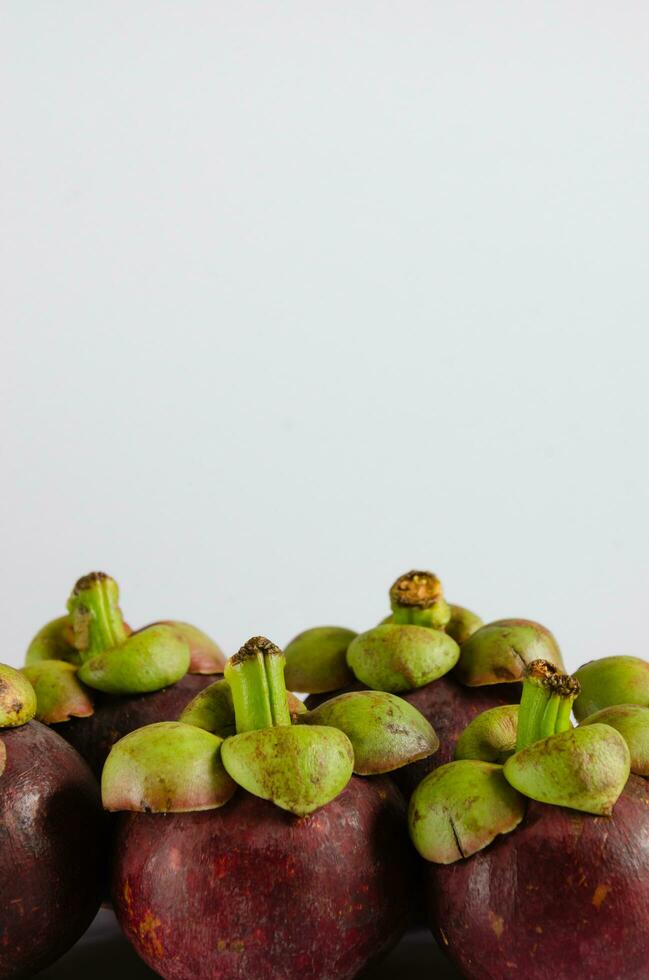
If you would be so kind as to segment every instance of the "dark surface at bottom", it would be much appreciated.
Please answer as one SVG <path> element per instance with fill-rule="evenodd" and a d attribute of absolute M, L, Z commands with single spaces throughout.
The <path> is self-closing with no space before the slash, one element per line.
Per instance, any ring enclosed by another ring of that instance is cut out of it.
<path fill-rule="evenodd" d="M 106 909 L 102 909 L 85 935 L 71 950 L 54 965 L 38 975 L 41 980 L 86 980 L 89 976 L 94 980 L 142 980 L 157 976 L 136 955 L 121 934 L 113 913 Z M 420 977 L 424 980 L 461 980 L 461 976 L 445 959 L 435 945 L 429 933 L 422 931 L 409 933 L 395 949 L 379 964 L 363 975 L 363 980 L 416 980 Z"/>

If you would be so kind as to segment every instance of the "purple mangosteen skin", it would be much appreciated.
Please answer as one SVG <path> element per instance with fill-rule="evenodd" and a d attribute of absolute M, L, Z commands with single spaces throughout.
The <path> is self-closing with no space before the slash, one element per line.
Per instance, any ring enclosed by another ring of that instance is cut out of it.
<path fill-rule="evenodd" d="M 55 960 L 74 944 L 90 924 L 100 905 L 105 849 L 105 815 L 102 810 L 97 783 L 86 764 L 73 749 L 52 730 L 35 720 L 18 728 L 0 730 L 0 738 L 6 749 L 6 767 L 0 778 L 0 977 L 5 980 L 31 976 Z"/>
<path fill-rule="evenodd" d="M 640 777 L 631 776 L 610 817 L 600 817 L 530 801 L 525 820 L 517 829 L 466 860 L 447 865 L 426 865 L 427 897 L 431 926 L 441 948 L 447 952 L 468 980 L 558 980 L 567 976 L 595 980 L 645 980 L 649 974 L 649 783 Z"/>
<path fill-rule="evenodd" d="M 122 928 L 142 959 L 166 980 L 246 980 L 265 977 L 275 980 L 349 980 L 398 941 L 408 924 L 414 855 L 407 837 L 404 806 L 400 793 L 387 778 L 354 778 L 336 799 L 307 817 L 299 818 L 240 789 L 223 808 L 183 814 L 122 814 L 118 822 L 112 880 L 114 907 Z"/>
<path fill-rule="evenodd" d="M 468 687 L 460 683 L 449 673 L 420 688 L 399 695 L 419 710 L 434 728 L 440 743 L 438 751 L 428 758 L 416 761 L 390 774 L 404 794 L 408 798 L 424 777 L 433 770 L 453 760 L 456 742 L 464 729 L 475 717 L 488 709 L 505 704 L 519 703 L 521 694 L 521 685 L 517 683 L 506 683 L 476 687 Z M 307 708 L 312 709 L 327 700 L 347 691 L 368 689 L 363 684 L 357 682 L 343 689 L 325 694 L 309 695 L 305 702 Z"/>
<path fill-rule="evenodd" d="M 120 738 L 140 727 L 162 721 L 175 721 L 190 701 L 202 690 L 219 679 L 222 675 L 187 674 L 176 683 L 153 693 L 137 695 L 108 695 L 93 691 L 94 714 L 85 718 L 75 718 L 51 726 L 57 733 L 74 747 L 90 766 L 96 777 L 100 779 L 103 766 L 111 748 Z"/>

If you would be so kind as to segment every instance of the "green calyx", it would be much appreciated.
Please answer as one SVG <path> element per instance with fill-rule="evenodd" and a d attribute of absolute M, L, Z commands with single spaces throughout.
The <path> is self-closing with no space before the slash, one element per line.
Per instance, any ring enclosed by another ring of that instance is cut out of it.
<path fill-rule="evenodd" d="M 41 660 L 23 668 L 22 672 L 33 686 L 37 701 L 36 718 L 46 724 L 54 724 L 67 721 L 72 717 L 90 717 L 94 712 L 93 703 L 86 688 L 79 682 L 75 665 L 66 661 L 54 660 Z"/>
<path fill-rule="evenodd" d="M 0 664 L 0 729 L 19 727 L 31 721 L 36 712 L 36 695 L 29 681 L 22 673 L 7 665 Z"/>
<path fill-rule="evenodd" d="M 439 630 L 421 626 L 386 623 L 357 636 L 351 643 L 347 652 L 347 661 L 356 678 L 372 689 L 398 693 L 421 687 L 446 674 L 456 663 L 460 654 L 459 646 L 450 636 Z"/>
<path fill-rule="evenodd" d="M 121 645 L 99 652 L 84 660 L 78 671 L 78 678 L 88 686 L 106 693 L 122 695 L 154 692 L 172 684 L 184 677 L 188 670 L 190 659 L 188 646 L 176 633 L 171 626 L 155 625 L 131 634 Z"/>
<path fill-rule="evenodd" d="M 125 736 L 113 746 L 106 761 L 102 776 L 102 797 L 104 807 L 110 811 L 129 810 L 139 812 L 183 812 L 212 809 L 221 806 L 229 800 L 235 791 L 235 784 L 224 768 L 221 757 L 224 741 L 217 736 L 196 727 L 176 722 L 163 722 L 143 727 Z"/>
<path fill-rule="evenodd" d="M 504 774 L 509 783 L 521 793 L 540 802 L 563 806 L 597 815 L 609 815 L 627 781 L 630 770 L 630 755 L 626 742 L 620 733 L 608 725 L 594 724 L 569 730 L 533 743 L 510 757 L 504 764 Z"/>
<path fill-rule="evenodd" d="M 504 779 L 502 766 L 475 760 L 463 760 L 444 765 L 425 777 L 413 793 L 409 806 L 408 819 L 411 838 L 417 850 L 424 859 L 435 863 L 448 864 L 470 856 L 490 844 L 496 836 L 510 832 L 521 822 L 525 813 L 525 799 Z"/>
<path fill-rule="evenodd" d="M 162 625 L 171 627 L 178 638 L 188 646 L 190 655 L 190 662 L 188 673 L 192 674 L 207 675 L 222 673 L 226 660 L 225 655 L 221 649 L 206 633 L 195 626 L 181 621 L 163 620 L 150 625 Z"/>
<path fill-rule="evenodd" d="M 518 714 L 516 750 L 504 763 L 504 777 L 520 792 L 540 802 L 563 806 L 599 815 L 610 814 L 628 778 L 630 769 L 630 753 L 624 738 L 611 726 L 598 723 L 576 729 L 571 728 L 570 716 L 572 705 L 580 690 L 579 682 L 568 675 L 562 674 L 549 661 L 537 660 L 528 667 Z"/>
<path fill-rule="evenodd" d="M 388 693 L 377 691 L 361 691 L 342 694 L 325 702 L 317 708 L 299 717 L 299 723 L 305 725 L 330 726 L 343 732 L 352 743 L 354 756 L 354 772 L 360 775 L 369 775 L 390 772 L 416 760 L 426 758 L 438 750 L 439 742 L 433 728 L 420 712 L 407 701 Z"/>
<path fill-rule="evenodd" d="M 354 756 L 352 745 L 344 733 L 334 728 L 323 726 L 293 726 L 284 677 L 284 656 L 278 648 L 264 637 L 253 637 L 226 664 L 225 679 L 230 686 L 234 708 L 237 734 L 225 741 L 222 755 L 224 766 L 236 782 L 250 792 L 300 816 L 307 814 L 329 802 L 342 791 L 352 776 Z"/>
<path fill-rule="evenodd" d="M 67 614 L 51 621 L 41 628 L 31 641 L 26 654 L 25 662 L 27 666 L 46 660 L 54 660 L 65 661 L 77 665 L 81 662 L 79 654 L 74 645 L 74 634 L 71 615 Z"/>
<path fill-rule="evenodd" d="M 393 623 L 415 625 L 437 629 L 443 629 L 449 622 L 451 614 L 448 604 L 444 598 L 442 584 L 436 575 L 427 571 L 412 571 L 399 577 L 392 585 L 389 592 Z"/>
<path fill-rule="evenodd" d="M 579 693 L 579 683 L 572 677 L 562 673 L 549 661 L 535 660 L 528 666 L 523 684 L 523 688 L 518 717 L 516 749 L 520 750 L 537 741 L 568 730 L 571 726 L 570 717 L 573 703 Z"/>
<path fill-rule="evenodd" d="M 228 681 L 222 678 L 200 691 L 184 709 L 178 720 L 185 723 L 193 725 L 216 734 L 223 738 L 230 737 L 236 733 L 235 709 L 231 690 Z M 289 711 L 293 721 L 306 712 L 306 708 L 303 702 L 289 691 L 287 691 L 287 699 Z"/>
<path fill-rule="evenodd" d="M 543 803 L 562 806 L 597 815 L 609 815 L 628 779 L 632 756 L 641 770 L 649 761 L 649 709 L 616 710 L 615 715 L 602 712 L 577 729 L 571 727 L 570 714 L 572 705 L 579 692 L 579 683 L 547 661 L 536 660 L 526 668 L 521 704 L 493 708 L 476 717 L 461 734 L 456 747 L 456 762 L 441 767 L 424 779 L 411 798 L 409 820 L 412 841 L 424 859 L 439 863 L 451 863 L 484 848 L 499 834 L 511 832 L 523 818 L 526 797 Z"/>
<path fill-rule="evenodd" d="M 119 606 L 119 589 L 114 579 L 102 572 L 93 572 L 77 580 L 68 601 L 68 614 L 47 624 L 36 634 L 27 651 L 26 664 L 29 669 L 47 661 L 69 663 L 78 668 L 78 680 L 89 688 L 112 694 L 125 696 L 154 692 L 179 681 L 187 672 L 209 674 L 220 672 L 225 661 L 222 651 L 204 632 L 189 624 L 177 621 L 160 621 L 134 633 L 125 622 Z M 73 687 L 71 671 L 61 671 L 57 680 L 54 669 L 38 674 L 39 717 L 52 719 L 91 714 L 87 707 L 90 702 L 86 691 L 86 708 L 82 707 L 81 686 Z M 59 690 L 60 702 L 54 697 Z"/>
<path fill-rule="evenodd" d="M 649 776 L 649 707 L 631 704 L 619 704 L 605 708 L 589 716 L 580 722 L 580 727 L 595 724 L 603 724 L 615 729 L 624 739 L 630 752 L 630 764 L 631 772 L 644 777 Z"/>
<path fill-rule="evenodd" d="M 226 740 L 222 749 L 223 764 L 232 778 L 247 791 L 299 816 L 307 815 L 334 799 L 344 789 L 352 775 L 354 755 L 352 745 L 344 733 L 334 728 L 321 726 L 281 726 L 260 731 L 246 731 Z"/>
<path fill-rule="evenodd" d="M 476 614 L 464 607 L 453 604 L 449 604 L 450 618 L 445 628 L 445 632 L 455 640 L 460 647 L 483 625 L 483 620 Z"/>
<path fill-rule="evenodd" d="M 461 734 L 456 744 L 455 760 L 472 759 L 501 764 L 516 750 L 519 705 L 503 705 L 486 710 L 471 721 Z"/>
<path fill-rule="evenodd" d="M 578 669 L 575 675 L 581 686 L 581 692 L 575 704 L 575 717 L 580 721 L 605 707 L 624 704 L 632 704 L 649 707 L 649 663 L 642 659 L 629 656 L 612 656 L 589 662 Z"/>
<path fill-rule="evenodd" d="M 548 661 L 561 671 L 565 670 L 559 647 L 552 633 L 540 624 L 525 619 L 504 619 L 482 626 L 470 635 L 462 645 L 455 673 L 458 679 L 467 686 L 479 686 L 523 681 L 529 663 L 541 659 Z"/>
<path fill-rule="evenodd" d="M 323 693 L 339 689 L 353 683 L 355 678 L 347 663 L 346 655 L 350 642 L 358 635 L 353 631 L 342 627 L 326 626 L 312 628 L 299 634 L 285 648 L 285 676 L 286 684 L 289 689 L 306 693 Z"/>

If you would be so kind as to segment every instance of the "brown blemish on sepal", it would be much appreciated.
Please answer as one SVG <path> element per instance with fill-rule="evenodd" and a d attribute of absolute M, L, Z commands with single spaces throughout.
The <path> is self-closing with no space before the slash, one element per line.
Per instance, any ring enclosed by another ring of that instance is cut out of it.
<path fill-rule="evenodd" d="M 521 682 L 524 678 L 528 667 L 533 661 L 541 659 L 554 665 L 562 673 L 566 673 L 557 641 L 548 629 L 536 622 L 522 619 L 503 619 L 484 625 L 474 632 L 461 646 L 460 656 L 454 672 L 458 680 L 470 687 L 494 684 Z"/>
<path fill-rule="evenodd" d="M 353 747 L 344 732 L 332 727 L 299 725 L 295 726 L 281 726 L 244 732 L 227 739 L 222 745 L 222 758 L 225 768 L 233 780 L 249 792 L 299 816 L 307 815 L 334 799 L 347 785 L 352 775 L 354 758 Z"/>
<path fill-rule="evenodd" d="M 0 664 L 0 729 L 19 727 L 27 723 L 34 717 L 36 710 L 36 695 L 30 683 L 23 673 L 7 665 Z"/>

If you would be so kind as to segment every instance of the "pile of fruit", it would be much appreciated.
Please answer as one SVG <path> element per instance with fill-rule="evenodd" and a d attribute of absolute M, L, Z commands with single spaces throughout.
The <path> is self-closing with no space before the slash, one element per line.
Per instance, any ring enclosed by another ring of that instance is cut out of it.
<path fill-rule="evenodd" d="M 392 947 L 424 911 L 437 942 L 467 978 L 642 980 L 649 972 L 649 662 L 630 656 L 606 657 L 567 675 L 558 644 L 549 629 L 527 619 L 504 619 L 485 624 L 475 613 L 446 601 L 439 578 L 428 572 L 409 572 L 391 586 L 389 616 L 363 633 L 329 625 L 303 631 L 282 651 L 265 637 L 250 638 L 229 660 L 201 629 L 168 619 L 134 630 L 123 619 L 116 582 L 101 572 L 83 576 L 73 588 L 65 615 L 45 625 L 31 641 L 22 671 L 0 666 L 0 979 L 28 977 L 60 956 L 82 935 L 108 893 L 123 932 L 144 961 L 167 980 L 350 980 Z"/>

